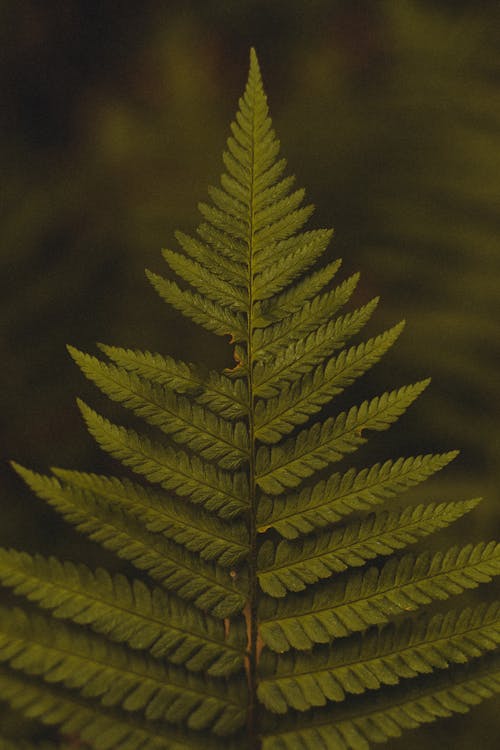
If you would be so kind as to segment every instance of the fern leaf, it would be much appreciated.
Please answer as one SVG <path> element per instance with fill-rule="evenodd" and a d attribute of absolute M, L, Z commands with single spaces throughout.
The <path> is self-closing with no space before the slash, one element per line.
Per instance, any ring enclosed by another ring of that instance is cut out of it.
<path fill-rule="evenodd" d="M 144 352 L 99 344 L 102 351 L 121 368 L 142 378 L 154 384 L 165 386 L 178 393 L 182 394 L 186 393 L 195 394 L 197 401 L 207 406 L 216 413 L 227 418 L 235 418 L 247 415 L 249 405 L 246 384 L 243 380 L 233 380 L 212 370 L 206 378 L 199 374 L 194 365 L 183 363 L 156 353 Z"/>
<path fill-rule="evenodd" d="M 331 282 L 341 265 L 341 259 L 329 263 L 324 267 L 306 276 L 294 285 L 290 286 L 275 297 L 256 304 L 256 313 L 274 323 L 301 310 L 305 303 L 316 296 L 319 292 Z"/>
<path fill-rule="evenodd" d="M 247 224 L 246 208 L 245 203 L 245 197 L 238 194 L 234 195 L 230 190 L 226 190 L 225 186 L 217 187 L 211 185 L 208 188 L 208 193 L 215 207 L 226 214 L 228 218 L 235 218 L 240 225 Z M 243 288 L 247 286 L 246 281 L 246 275 L 243 270 L 244 278 L 242 284 Z"/>
<path fill-rule="evenodd" d="M 52 469 L 53 473 L 62 481 L 61 491 L 73 504 L 77 504 L 81 494 L 73 492 L 72 488 L 77 488 L 87 495 L 96 503 L 103 501 L 112 507 L 116 505 L 144 524 L 145 528 L 153 532 L 161 532 L 168 538 L 180 544 L 190 551 L 199 553 L 202 559 L 213 560 L 224 567 L 235 565 L 245 559 L 249 550 L 246 527 L 239 520 L 229 524 L 200 509 L 195 508 L 186 503 L 179 503 L 167 495 L 125 479 L 60 469 Z"/>
<path fill-rule="evenodd" d="M 215 415 L 201 406 L 192 403 L 186 398 L 157 386 L 152 386 L 133 375 L 124 372 L 115 366 L 107 364 L 90 355 L 82 353 L 72 347 L 68 347 L 71 355 L 86 376 L 100 388 L 107 396 L 129 408 L 152 425 L 158 427 L 175 441 L 188 447 L 208 460 L 216 460 L 224 468 L 235 468 L 248 458 L 248 429 L 242 421 L 231 423 Z"/>
<path fill-rule="evenodd" d="M 401 558 L 391 558 L 380 570 L 373 568 L 347 576 L 344 581 L 282 600 L 266 599 L 263 603 L 261 634 L 264 643 L 273 650 L 281 653 L 291 649 L 308 650 L 316 643 L 323 643 L 364 630 L 373 625 L 386 623 L 392 616 L 415 610 L 435 600 L 443 600 L 487 582 L 500 573 L 500 545 L 492 542 L 453 548 L 431 555 L 425 552 L 417 556 L 409 554 Z"/>
<path fill-rule="evenodd" d="M 255 408 L 255 432 L 258 439 L 266 443 L 276 443 L 296 426 L 305 422 L 325 404 L 375 364 L 383 356 L 396 340 L 402 331 L 404 322 L 386 332 L 355 347 L 342 351 L 338 357 L 329 360 L 326 365 L 321 365 L 292 384 L 288 377 L 279 395 L 266 402 L 262 400 L 258 401 Z M 271 388 L 274 379 L 266 383 Z"/>
<path fill-rule="evenodd" d="M 328 230 L 317 230 L 306 232 L 290 240 L 280 242 L 271 250 L 279 260 L 272 263 L 266 253 L 266 257 L 261 258 L 261 264 L 259 264 L 259 257 L 257 253 L 255 262 L 256 272 L 253 288 L 253 294 L 256 301 L 262 301 L 270 298 L 285 288 L 300 274 L 308 267 L 314 263 L 318 256 L 324 252 L 332 236 L 332 232 Z"/>
<path fill-rule="evenodd" d="M 166 279 L 152 272 L 146 271 L 148 279 L 161 297 L 179 311 L 211 332 L 221 335 L 229 335 L 232 341 L 245 341 L 247 336 L 243 314 L 232 311 L 196 293 L 181 289 L 175 282 Z"/>
<path fill-rule="evenodd" d="M 311 262 L 308 256 L 318 257 L 324 252 L 332 234 L 332 230 L 316 230 L 299 233 L 314 211 L 314 205 L 300 206 L 306 193 L 302 188 L 288 196 L 265 207 L 256 210 L 252 225 L 253 234 L 254 266 L 256 272 L 255 283 L 257 289 L 264 289 L 266 285 L 257 273 L 269 271 L 270 262 L 278 257 L 281 261 L 282 256 L 288 252 L 290 253 L 291 265 L 296 266 L 293 275 L 307 268 Z M 287 274 L 285 282 L 279 288 L 288 284 L 291 280 Z M 276 268 L 269 280 L 275 278 Z M 300 259 L 297 263 L 297 253 Z"/>
<path fill-rule="evenodd" d="M 257 483 L 264 492 L 271 494 L 278 494 L 288 487 L 295 487 L 304 479 L 333 462 L 341 459 L 343 455 L 354 451 L 367 440 L 362 435 L 362 430 L 385 430 L 404 412 L 429 384 L 429 379 L 382 395 L 338 415 L 301 432 L 296 438 L 290 439 L 281 446 L 270 448 L 260 447 L 257 453 Z"/>
<path fill-rule="evenodd" d="M 293 342 L 277 354 L 274 360 L 270 361 L 265 357 L 262 362 L 258 362 L 255 369 L 255 393 L 265 398 L 279 395 L 283 386 L 297 381 L 301 375 L 308 373 L 314 365 L 322 362 L 336 350 L 342 347 L 349 338 L 358 332 L 367 322 L 378 304 L 378 300 L 374 299 L 365 306 L 320 327 L 305 337 Z"/>
<path fill-rule="evenodd" d="M 247 290 L 223 280 L 205 267 L 181 254 L 165 248 L 162 253 L 164 259 L 174 272 L 198 290 L 201 295 L 221 305 L 227 305 L 233 310 L 244 312 L 248 306 L 248 295 Z"/>
<path fill-rule="evenodd" d="M 99 343 L 99 347 L 103 353 L 121 368 L 155 384 L 165 386 L 180 394 L 195 394 L 201 391 L 203 383 L 203 378 L 198 369 L 193 363 L 186 363 L 165 355 L 122 348 Z"/>
<path fill-rule="evenodd" d="M 269 540 L 260 549 L 258 576 L 261 588 L 272 597 L 284 597 L 288 591 L 302 591 L 309 585 L 352 567 L 362 566 L 366 561 L 391 554 L 452 523 L 477 506 L 479 499 L 469 501 L 411 506 L 401 511 L 387 512 L 372 515 L 360 521 L 356 521 L 341 528 L 296 542 L 282 541 L 276 546 Z"/>
<path fill-rule="evenodd" d="M 372 743 L 379 743 L 400 736 L 405 731 L 456 713 L 463 714 L 484 700 L 500 692 L 500 666 L 498 657 L 478 659 L 471 668 L 459 667 L 451 672 L 429 676 L 417 684 L 411 681 L 408 686 L 394 688 L 377 697 L 363 696 L 353 702 L 352 707 L 341 712 L 336 708 L 319 709 L 306 717 L 299 714 L 300 718 L 293 720 L 285 719 L 267 732 L 263 742 L 263 750 L 294 750 L 298 747 L 308 750 L 315 750 L 319 747 L 334 747 L 339 750 L 368 750 Z"/>
<path fill-rule="evenodd" d="M 98 750 L 217 750 L 220 742 L 194 732 L 185 732 L 179 729 L 171 728 L 152 720 L 145 720 L 123 712 L 106 710 L 98 706 L 93 706 L 72 693 L 47 686 L 40 682 L 4 669 L 0 673 L 0 697 L 9 702 L 11 706 L 29 718 L 36 718 L 46 725 L 60 727 L 61 732 L 68 734 L 75 734 Z M 225 740 L 226 747 L 231 748 L 231 741 Z M 233 744 L 232 750 L 236 750 Z"/>
<path fill-rule="evenodd" d="M 128 711 L 142 711 L 150 719 L 186 724 L 189 729 L 211 728 L 218 735 L 230 733 L 239 727 L 244 719 L 245 696 L 239 688 L 242 683 L 227 684 L 208 678 L 186 673 L 182 670 L 110 643 L 98 636 L 39 616 L 27 617 L 20 609 L 0 610 L 0 659 L 15 669 L 30 675 L 40 676 L 50 683 L 59 683 L 70 689 L 78 689 L 83 697 L 99 698 L 104 706 L 121 707 Z"/>
<path fill-rule="evenodd" d="M 262 666 L 265 675 L 259 686 L 259 699 L 274 713 L 285 713 L 289 707 L 302 711 L 325 705 L 330 701 L 344 701 L 347 694 L 359 694 L 368 690 L 377 690 L 383 685 L 394 685 L 405 679 L 447 668 L 454 663 L 464 663 L 496 648 L 500 643 L 500 604 L 482 604 L 474 609 L 466 608 L 415 620 L 406 620 L 397 626 L 389 625 L 379 632 L 375 631 L 364 636 L 343 641 L 333 650 L 321 647 L 310 653 L 297 653 L 280 657 L 270 655 Z"/>
<path fill-rule="evenodd" d="M 228 571 L 203 561 L 196 555 L 169 541 L 162 536 L 145 531 L 140 523 L 124 514 L 117 508 L 110 508 L 107 504 L 94 501 L 92 497 L 80 491 L 66 492 L 59 481 L 50 477 L 44 477 L 22 467 L 16 466 L 18 472 L 37 495 L 51 504 L 69 521 L 95 541 L 125 559 L 133 563 L 136 568 L 148 571 L 149 575 L 168 589 L 221 617 L 225 617 L 240 611 L 245 604 L 245 596 L 241 588 L 243 576 L 239 577 L 237 586 Z"/>
<path fill-rule="evenodd" d="M 259 266 L 258 261 L 260 252 L 261 267 L 268 266 L 272 259 L 289 249 L 293 250 L 298 248 L 303 236 L 296 234 L 306 223 L 314 211 L 314 206 L 309 205 L 290 212 L 281 218 L 278 211 L 276 216 L 264 223 L 261 228 L 257 228 L 255 220 L 253 226 L 253 247 L 257 269 Z M 310 262 L 300 254 L 300 260 L 295 259 L 295 269 L 294 276 L 299 272 L 299 268 L 308 268 Z M 313 248 L 318 255 L 326 248 L 324 237 L 318 248 Z M 275 289 L 282 289 L 290 280 L 288 276 L 281 284 L 275 285 Z M 328 239 L 331 235 L 331 230 L 322 230 L 328 233 Z M 261 290 L 266 287 L 262 281 Z M 258 220 L 258 215 L 254 218 Z"/>
<path fill-rule="evenodd" d="M 248 417 L 249 407 L 249 395 L 246 381 L 242 379 L 233 380 L 226 376 L 211 371 L 206 379 L 203 390 L 196 399 L 200 404 L 205 405 L 213 411 L 227 418 L 237 418 L 243 416 Z"/>
<path fill-rule="evenodd" d="M 210 241 L 210 236 L 214 240 L 216 238 L 225 242 L 229 238 L 234 240 L 242 246 L 245 241 L 247 232 L 247 228 L 244 221 L 240 221 L 235 216 L 231 223 L 227 222 L 227 217 L 224 212 L 213 206 L 200 202 L 197 207 L 206 220 L 208 225 L 203 225 L 203 229 L 207 226 L 207 231 L 203 236 Z M 231 245 L 235 249 L 235 243 Z"/>
<path fill-rule="evenodd" d="M 248 486 L 246 474 L 224 472 L 213 465 L 179 451 L 175 451 L 168 447 L 152 443 L 145 437 L 139 435 L 133 431 L 113 424 L 99 415 L 84 404 L 78 402 L 90 432 L 101 447 L 138 473 L 144 475 L 148 480 L 176 493 L 183 497 L 188 497 L 191 502 L 202 504 L 209 510 L 214 510 L 223 518 L 232 518 L 241 514 L 247 508 Z"/>
<path fill-rule="evenodd" d="M 85 625 L 117 642 L 126 643 L 134 649 L 147 650 L 155 658 L 167 658 L 173 664 L 184 664 L 189 671 L 205 671 L 212 676 L 227 676 L 241 669 L 246 642 L 245 625 L 240 619 L 233 619 L 227 633 L 222 621 L 204 613 L 180 599 L 157 588 L 151 589 L 139 580 L 130 581 L 121 574 L 112 575 L 100 568 L 93 572 L 83 565 L 60 561 L 55 558 L 46 559 L 39 555 L 34 557 L 12 550 L 0 550 L 0 579 L 2 583 L 45 609 L 51 610 L 53 616 Z"/>
<path fill-rule="evenodd" d="M 236 239 L 233 235 L 217 228 L 210 223 L 204 222 L 198 226 L 196 231 L 199 237 L 205 242 L 212 246 L 214 250 L 219 252 L 225 257 L 246 265 L 248 258 L 248 247 L 246 242 L 240 239 Z"/>
<path fill-rule="evenodd" d="M 280 300 L 286 304 L 287 296 L 291 295 L 300 282 L 288 288 L 275 298 L 256 304 L 256 309 L 264 316 L 265 324 L 256 324 L 256 330 L 254 334 L 254 345 L 256 349 L 261 350 L 270 356 L 292 342 L 303 337 L 320 326 L 332 320 L 339 311 L 351 298 L 359 283 L 360 273 L 355 273 L 334 287 L 309 299 L 301 306 L 293 305 L 294 309 L 289 312 L 287 308 L 279 309 L 277 304 Z"/>
<path fill-rule="evenodd" d="M 434 473 L 443 468 L 459 454 L 455 451 L 444 454 L 419 456 L 378 463 L 358 472 L 354 469 L 350 469 L 344 474 L 334 474 L 327 480 L 322 480 L 313 486 L 304 488 L 300 493 L 283 497 L 276 496 L 261 498 L 259 505 L 258 519 L 260 524 L 259 530 L 262 534 L 269 528 L 274 528 L 284 537 L 292 539 L 340 520 L 351 513 L 366 510 L 385 501 L 425 480 Z"/>
<path fill-rule="evenodd" d="M 336 312 L 349 301 L 357 285 L 359 278 L 359 274 L 355 274 L 334 289 L 315 298 L 310 302 L 305 304 L 299 311 L 277 322 L 272 323 L 277 313 L 272 307 L 263 318 L 261 325 L 256 327 L 253 338 L 254 353 L 262 360 L 270 359 L 282 350 L 314 331 L 331 320 Z"/>
<path fill-rule="evenodd" d="M 324 256 L 332 231 L 305 227 L 313 209 L 289 175 L 272 125 L 255 50 L 251 51 L 248 81 L 223 156 L 226 171 L 199 208 L 203 220 L 193 235 L 177 232 L 178 247 L 162 253 L 177 281 L 146 272 L 161 297 L 186 317 L 215 334 L 229 337 L 234 365 L 219 373 L 151 352 L 100 345 L 108 361 L 68 348 L 81 369 L 106 395 L 164 433 L 155 439 L 110 422 L 79 401 L 89 432 L 106 452 L 147 482 L 60 469 L 47 477 L 14 465 L 27 484 L 78 529 L 140 571 L 136 580 L 75 564 L 0 549 L 0 582 L 28 600 L 29 610 L 0 608 L 0 696 L 26 715 L 56 726 L 97 750 L 216 750 L 224 743 L 225 750 L 363 750 L 406 729 L 468 707 L 500 689 L 500 604 L 438 614 L 417 611 L 500 575 L 500 544 L 493 542 L 406 555 L 403 549 L 460 518 L 478 504 L 476 500 L 379 507 L 445 466 L 457 453 L 402 458 L 358 470 L 348 467 L 323 479 L 317 474 L 366 443 L 365 432 L 390 428 L 426 387 L 429 380 L 389 391 L 327 419 L 316 418 L 321 408 L 378 362 L 402 331 L 402 323 L 362 343 L 346 343 L 359 333 L 377 307 L 378 297 L 352 311 L 342 311 L 357 286 L 359 274 L 331 286 L 341 261 L 326 262 Z"/>
<path fill-rule="evenodd" d="M 291 189 L 295 184 L 295 177 L 291 175 L 281 178 L 280 177 L 286 165 L 286 161 L 282 159 L 275 163 L 269 170 L 272 181 L 269 186 L 260 190 L 253 196 L 254 200 L 255 213 L 259 212 L 259 224 L 262 224 L 262 219 L 266 217 L 265 211 L 270 208 L 290 194 Z M 246 214 L 250 194 L 248 191 L 243 197 L 243 203 Z M 223 174 L 220 179 L 223 187 L 226 187 L 226 181 L 228 176 Z M 235 116 L 239 119 L 239 113 Z"/>
<path fill-rule="evenodd" d="M 175 236 L 179 244 L 186 254 L 224 280 L 232 285 L 246 290 L 247 284 L 247 275 L 245 266 L 235 260 L 215 251 L 205 244 L 188 235 L 183 232 L 177 231 Z M 218 195 L 223 191 L 213 192 L 213 187 L 209 194 L 213 195 Z M 229 196 L 225 193 L 226 201 Z"/>

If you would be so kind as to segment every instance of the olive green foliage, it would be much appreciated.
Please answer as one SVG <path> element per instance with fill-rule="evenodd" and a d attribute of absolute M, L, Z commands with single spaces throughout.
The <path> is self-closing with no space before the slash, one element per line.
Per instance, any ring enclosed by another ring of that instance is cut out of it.
<path fill-rule="evenodd" d="M 81 370 L 106 396 L 131 410 L 147 427 L 118 426 L 80 401 L 82 415 L 96 443 L 136 475 L 136 479 L 56 469 L 47 477 L 14 463 L 14 468 L 36 494 L 88 536 L 129 563 L 136 572 L 128 576 L 13 550 L 0 550 L 0 581 L 32 604 L 0 609 L 0 697 L 19 711 L 99 750 L 210 750 L 224 746 L 231 750 L 362 750 L 438 718 L 464 711 L 500 690 L 500 658 L 494 653 L 500 641 L 500 607 L 496 603 L 465 608 L 425 609 L 491 579 L 500 572 L 500 545 L 494 542 L 442 547 L 433 553 L 406 549 L 475 509 L 478 499 L 401 504 L 400 495 L 446 466 L 457 452 L 401 457 L 363 468 L 331 467 L 366 444 L 369 432 L 388 430 L 428 386 L 428 379 L 401 386 L 325 417 L 320 410 L 379 361 L 402 332 L 402 322 L 361 343 L 348 343 L 367 323 L 378 305 L 375 299 L 347 313 L 344 309 L 356 287 L 357 275 L 332 287 L 340 262 L 316 265 L 332 237 L 329 229 L 303 230 L 313 210 L 288 176 L 271 123 L 256 55 L 252 50 L 249 77 L 224 155 L 225 173 L 200 208 L 203 219 L 195 237 L 177 233 L 181 251 L 164 250 L 164 258 L 179 281 L 148 272 L 151 283 L 168 303 L 211 333 L 231 337 L 235 366 L 219 374 L 160 354 L 101 345 L 103 359 L 69 348 Z M 4 738 L 0 750 L 10 750 L 12 742 Z"/>

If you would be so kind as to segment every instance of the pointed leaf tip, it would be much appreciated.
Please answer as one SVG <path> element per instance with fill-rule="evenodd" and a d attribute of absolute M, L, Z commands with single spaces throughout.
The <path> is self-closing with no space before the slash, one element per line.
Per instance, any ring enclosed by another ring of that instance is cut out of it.
<path fill-rule="evenodd" d="M 77 397 L 76 402 L 77 406 L 84 417 L 85 419 L 85 415 L 91 412 L 92 411 L 90 408 L 81 398 Z"/>
<path fill-rule="evenodd" d="M 82 353 L 78 351 L 78 349 L 70 344 L 66 344 L 66 349 L 69 354 L 72 358 L 74 360 L 76 360 L 77 356 Z"/>
<path fill-rule="evenodd" d="M 11 467 L 18 475 L 22 475 L 22 471 L 24 470 L 24 467 L 14 460 L 11 460 L 8 462 Z"/>
<path fill-rule="evenodd" d="M 253 45 L 250 49 L 250 60 L 249 77 L 255 76 L 262 84 L 262 77 L 261 72 L 260 65 L 256 51 Z"/>

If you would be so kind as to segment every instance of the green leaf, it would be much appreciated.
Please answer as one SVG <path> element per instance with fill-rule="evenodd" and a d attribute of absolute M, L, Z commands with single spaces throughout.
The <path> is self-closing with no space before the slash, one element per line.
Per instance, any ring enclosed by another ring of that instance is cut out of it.
<path fill-rule="evenodd" d="M 122 712 L 106 710 L 98 706 L 93 706 L 71 693 L 47 686 L 36 680 L 20 676 L 9 670 L 1 670 L 0 675 L 0 698 L 9 702 L 12 707 L 29 718 L 36 718 L 50 726 L 59 726 L 62 733 L 77 735 L 97 750 L 217 750 L 220 742 L 194 732 L 185 732 L 179 729 L 168 728 L 152 720 L 144 720 Z M 236 750 L 231 741 L 224 740 L 226 747 Z"/>
<path fill-rule="evenodd" d="M 417 683 L 412 680 L 408 686 L 396 688 L 376 696 L 361 697 L 341 713 L 336 707 L 324 709 L 296 719 L 277 721 L 264 737 L 263 750 L 294 750 L 298 747 L 308 750 L 315 750 L 319 747 L 333 747 L 337 750 L 368 750 L 372 743 L 378 743 L 400 736 L 405 731 L 456 713 L 463 714 L 468 712 L 471 707 L 500 692 L 500 668 L 499 657 L 479 659 L 471 668 L 460 667 L 448 673 L 433 675 Z"/>
<path fill-rule="evenodd" d="M 96 502 L 103 501 L 111 507 L 117 506 L 143 524 L 147 530 L 162 533 L 168 538 L 194 552 L 198 552 L 203 559 L 216 561 L 224 567 L 235 565 L 247 557 L 249 549 L 247 532 L 244 524 L 240 520 L 229 523 L 187 503 L 180 503 L 170 496 L 152 488 L 146 487 L 126 479 L 53 468 L 53 473 L 63 482 L 61 490 L 67 498 L 77 504 L 82 495 L 71 488 L 76 488 Z"/>
<path fill-rule="evenodd" d="M 146 275 L 153 286 L 161 297 L 179 311 L 211 332 L 221 335 L 229 335 L 232 341 L 245 341 L 247 335 L 243 314 L 231 311 L 227 308 L 200 295 L 187 290 L 183 290 L 174 282 L 164 278 L 148 270 Z"/>
<path fill-rule="evenodd" d="M 212 370 L 205 378 L 198 370 L 195 365 L 177 361 L 171 358 L 155 353 L 127 349 L 99 344 L 100 349 L 121 368 L 142 378 L 153 384 L 165 386 L 180 394 L 189 393 L 195 395 L 198 402 L 207 406 L 216 413 L 227 418 L 235 418 L 248 415 L 248 393 L 245 382 L 241 380 L 233 380 Z"/>
<path fill-rule="evenodd" d="M 295 487 L 304 479 L 333 462 L 341 459 L 343 455 L 354 451 L 367 440 L 362 435 L 362 430 L 385 430 L 399 418 L 428 385 L 430 381 L 426 380 L 382 395 L 338 415 L 301 432 L 294 438 L 288 440 L 280 446 L 271 448 L 262 447 L 257 451 L 256 480 L 262 491 L 271 494 L 280 494 L 286 487 Z"/>
<path fill-rule="evenodd" d="M 278 657 L 267 652 L 262 668 L 263 678 L 259 686 L 259 699 L 274 713 L 285 713 L 291 708 L 301 711 L 325 705 L 330 701 L 345 701 L 347 694 L 359 694 L 369 690 L 378 690 L 384 685 L 396 685 L 403 679 L 411 678 L 440 669 L 447 669 L 452 663 L 464 663 L 500 646 L 500 602 L 489 605 L 482 604 L 474 609 L 466 608 L 415 620 L 406 620 L 396 626 L 391 624 L 379 631 L 373 630 L 366 634 L 342 641 L 333 649 L 320 647 L 310 652 L 293 653 Z"/>
<path fill-rule="evenodd" d="M 276 546 L 269 542 L 260 549 L 258 578 L 261 588 L 272 597 L 284 597 L 288 591 L 302 591 L 309 585 L 352 567 L 363 566 L 366 561 L 391 554 L 452 523 L 476 507 L 480 500 L 475 499 L 470 501 L 410 506 L 401 511 L 383 512 L 326 532 L 318 536 L 308 537 L 298 542 L 281 541 Z"/>
<path fill-rule="evenodd" d="M 268 398 L 278 394 L 277 388 L 280 381 L 289 382 L 295 380 L 314 365 L 325 359 L 352 337 L 368 322 L 379 301 L 375 299 L 366 305 L 345 315 L 315 326 L 305 305 L 300 312 L 292 315 L 290 321 L 285 320 L 281 323 L 275 325 L 283 327 L 284 337 L 280 336 L 278 331 L 274 331 L 275 326 L 256 330 L 255 339 L 261 331 L 264 340 L 261 346 L 257 340 L 253 355 L 256 362 L 253 385 L 256 395 Z"/>
<path fill-rule="evenodd" d="M 341 266 L 341 260 L 337 259 L 324 267 L 306 276 L 274 297 L 256 304 L 257 314 L 262 316 L 271 322 L 276 322 L 300 310 L 304 304 L 317 295 L 333 278 Z"/>
<path fill-rule="evenodd" d="M 200 294 L 224 306 L 228 305 L 231 309 L 239 311 L 246 311 L 248 304 L 248 295 L 246 290 L 222 279 L 205 267 L 181 254 L 170 250 L 164 249 L 162 253 L 165 260 L 175 273 L 197 289 Z"/>
<path fill-rule="evenodd" d="M 372 625 L 384 624 L 394 616 L 417 610 L 422 606 L 437 600 L 443 600 L 487 582 L 500 573 L 500 545 L 492 542 L 451 548 L 431 555 L 425 552 L 417 556 L 409 554 L 399 559 L 393 556 L 379 571 L 376 567 L 348 575 L 341 581 L 281 600 L 267 598 L 261 605 L 261 636 L 265 644 L 279 654 L 293 648 L 300 650 L 310 649 L 315 643 L 328 643 L 333 639 L 364 631 Z"/>
<path fill-rule="evenodd" d="M 196 239 L 182 232 L 176 231 L 175 237 L 186 254 L 217 275 L 223 280 L 228 282 L 232 285 L 242 288 L 246 291 L 247 283 L 247 275 L 245 266 L 231 257 L 227 257 L 223 253 L 218 252 Z M 236 206 L 236 215 L 241 214 L 241 203 L 222 191 L 212 188 L 210 188 L 210 195 L 217 198 L 222 195 L 225 201 L 231 200 L 231 207 L 234 212 Z"/>
<path fill-rule="evenodd" d="M 316 230 L 303 233 L 287 240 L 283 240 L 273 247 L 272 251 L 279 260 L 273 263 L 268 253 L 256 255 L 255 267 L 256 272 L 253 287 L 253 296 L 256 301 L 260 301 L 271 298 L 278 292 L 284 289 L 301 273 L 305 270 L 325 251 L 333 233 L 331 230 Z M 263 271 L 258 273 L 261 266 Z"/>
<path fill-rule="evenodd" d="M 136 376 L 125 372 L 113 365 L 109 365 L 72 347 L 68 347 L 71 355 L 86 376 L 98 386 L 107 396 L 131 409 L 150 424 L 159 428 L 177 442 L 186 446 L 208 460 L 216 460 L 224 468 L 236 468 L 248 459 L 248 430 L 243 422 L 228 422 L 199 405 L 191 403 L 186 397 L 180 396 L 160 386 L 150 385 Z"/>
<path fill-rule="evenodd" d="M 79 401 L 79 405 L 90 432 L 103 449 L 122 461 L 124 465 L 145 476 L 150 482 L 157 483 L 166 489 L 174 491 L 182 497 L 188 497 L 191 502 L 203 505 L 207 510 L 216 512 L 223 518 L 232 518 L 239 515 L 247 509 L 248 484 L 246 475 L 242 472 L 234 473 L 225 472 L 213 465 L 180 451 L 176 451 L 167 446 L 157 444 L 129 429 L 115 425 L 110 422 Z"/>
<path fill-rule="evenodd" d="M 226 684 L 200 676 L 186 673 L 180 669 L 135 652 L 131 652 L 116 644 L 111 644 L 99 636 L 40 616 L 28 616 L 20 609 L 0 610 L 0 660 L 8 663 L 12 668 L 79 691 L 82 696 L 100 700 L 103 706 L 113 707 L 117 706 L 131 712 L 142 711 L 148 719 L 166 721 L 177 724 L 185 722 L 188 728 L 198 730 L 210 727 L 216 734 L 225 735 L 239 728 L 245 717 L 245 681 L 238 681 Z"/>
<path fill-rule="evenodd" d="M 317 412 L 336 395 L 374 365 L 383 356 L 396 340 L 402 331 L 404 323 L 402 323 L 381 335 L 348 350 L 344 350 L 335 358 L 329 359 L 326 364 L 320 365 L 297 380 L 290 381 L 296 371 L 292 366 L 288 371 L 291 375 L 285 374 L 280 394 L 267 401 L 259 400 L 255 407 L 255 432 L 258 439 L 266 443 L 276 443 L 298 425 L 307 421 L 311 415 Z M 272 384 L 273 380 L 267 383 L 268 388 Z"/>
<path fill-rule="evenodd" d="M 399 495 L 446 465 L 457 453 L 400 458 L 360 469 L 347 466 L 330 476 L 321 473 L 368 441 L 365 432 L 389 429 L 426 387 L 428 380 L 387 392 L 331 417 L 316 418 L 322 408 L 378 361 L 398 337 L 402 324 L 366 341 L 349 343 L 375 313 L 378 297 L 350 311 L 341 310 L 356 290 L 359 274 L 331 285 L 341 263 L 324 256 L 332 231 L 305 227 L 313 209 L 286 169 L 272 125 L 255 50 L 251 50 L 249 78 L 223 156 L 225 172 L 199 208 L 203 220 L 192 235 L 176 232 L 178 246 L 162 253 L 175 279 L 147 272 L 153 286 L 171 306 L 212 333 L 229 337 L 228 368 L 219 373 L 157 353 L 100 345 L 108 362 L 69 348 L 84 373 L 107 395 L 146 422 L 146 433 L 113 424 L 80 402 L 86 425 L 100 447 L 139 477 L 133 480 L 55 468 L 49 478 L 14 465 L 33 490 L 83 533 L 140 571 L 136 578 L 0 549 L 0 582 L 28 600 L 29 610 L 0 609 L 0 700 L 97 750 L 220 750 L 340 750 L 361 750 L 439 716 L 466 709 L 499 689 L 500 604 L 453 612 L 409 614 L 484 583 L 500 573 L 500 545 L 494 542 L 414 554 L 399 552 L 464 515 L 477 501 L 400 505 Z"/>
<path fill-rule="evenodd" d="M 16 465 L 16 470 L 37 495 L 51 504 L 68 520 L 104 547 L 113 551 L 119 556 L 131 562 L 139 570 L 144 570 L 167 589 L 220 617 L 225 617 L 240 611 L 245 604 L 245 595 L 242 589 L 242 575 L 236 584 L 229 571 L 202 560 L 196 555 L 169 541 L 161 535 L 146 531 L 140 523 L 124 514 L 121 510 L 95 500 L 89 495 L 76 490 L 68 494 L 57 479 L 40 475 Z"/>
<path fill-rule="evenodd" d="M 12 588 L 14 592 L 51 611 L 54 617 L 85 625 L 117 642 L 126 643 L 133 649 L 146 650 L 157 658 L 167 658 L 172 664 L 184 664 L 189 671 L 204 671 L 213 676 L 226 676 L 242 668 L 246 639 L 245 626 L 241 619 L 233 619 L 225 626 L 222 621 L 202 612 L 183 600 L 158 588 L 151 588 L 138 580 L 130 581 L 121 574 L 111 574 L 102 568 L 92 571 L 83 565 L 60 561 L 53 557 L 46 559 L 39 555 L 34 557 L 12 550 L 0 550 L 0 579 L 4 585 Z"/>
<path fill-rule="evenodd" d="M 367 510 L 390 499 L 425 480 L 434 473 L 443 468 L 459 454 L 455 451 L 444 454 L 419 456 L 386 461 L 358 471 L 350 468 L 344 475 L 337 473 L 294 495 L 264 497 L 259 501 L 259 530 L 262 534 L 269 528 L 274 528 L 284 537 L 292 539 L 335 522 L 352 513 Z"/>

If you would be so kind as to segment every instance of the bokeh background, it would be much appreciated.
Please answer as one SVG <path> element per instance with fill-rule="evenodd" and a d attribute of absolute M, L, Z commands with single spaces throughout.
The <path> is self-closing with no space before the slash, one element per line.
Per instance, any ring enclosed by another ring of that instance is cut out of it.
<path fill-rule="evenodd" d="M 402 339 L 366 382 L 370 394 L 431 375 L 434 383 L 398 427 L 373 439 L 364 461 L 418 451 L 463 449 L 458 461 L 424 490 L 427 498 L 485 496 L 481 509 L 448 534 L 448 540 L 491 538 L 500 532 L 500 292 L 500 8 L 497 1 L 385 0 L 369 2 L 331 0 L 143 1 L 69 0 L 0 0 L 0 133 L 1 179 L 0 264 L 1 452 L 0 543 L 115 566 L 115 562 L 73 532 L 18 482 L 6 464 L 9 457 L 43 471 L 50 464 L 96 471 L 113 465 L 97 451 L 81 423 L 74 399 L 78 394 L 113 417 L 113 409 L 87 385 L 65 352 L 67 342 L 93 352 L 95 341 L 156 350 L 219 366 L 225 345 L 182 321 L 157 298 L 144 277 L 144 266 L 163 272 L 160 249 L 172 242 L 174 229 L 192 230 L 198 222 L 196 203 L 206 197 L 206 185 L 218 181 L 224 143 L 247 73 L 249 46 L 257 47 L 277 131 L 290 167 L 317 208 L 312 224 L 336 227 L 329 258 L 343 257 L 343 274 L 363 271 L 357 304 L 378 293 L 383 298 L 370 333 L 405 317 L 409 323 Z M 491 701 L 471 714 L 408 735 L 403 741 L 410 750 L 426 745 L 429 750 L 497 749 L 500 739 L 499 702 Z M 44 737 L 48 734 L 0 707 L 1 728 L 14 736 Z"/>

